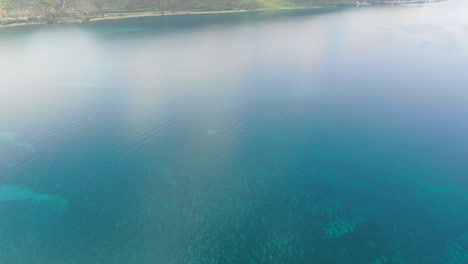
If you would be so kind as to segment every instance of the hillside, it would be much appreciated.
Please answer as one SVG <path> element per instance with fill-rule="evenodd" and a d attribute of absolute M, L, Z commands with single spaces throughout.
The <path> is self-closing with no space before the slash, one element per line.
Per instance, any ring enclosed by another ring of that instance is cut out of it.
<path fill-rule="evenodd" d="M 343 4 L 352 4 L 355 0 L 0 0 L 0 16 L 23 16 L 27 17 L 34 16 L 46 16 L 57 15 L 98 13 L 115 12 L 148 11 L 209 11 L 230 10 L 243 9 L 248 10 L 264 8 L 299 7 L 304 7 L 328 5 Z"/>
<path fill-rule="evenodd" d="M 419 4 L 437 2 L 445 0 L 0 0 L 0 26 L 23 24 L 40 23 L 84 22 L 94 20 L 110 19 L 124 17 L 148 16 L 216 12 L 220 11 L 225 12 L 234 12 L 267 9 L 324 7 L 352 5 L 363 6 L 377 4 L 384 5 L 388 4 L 392 5 L 405 4 Z"/>

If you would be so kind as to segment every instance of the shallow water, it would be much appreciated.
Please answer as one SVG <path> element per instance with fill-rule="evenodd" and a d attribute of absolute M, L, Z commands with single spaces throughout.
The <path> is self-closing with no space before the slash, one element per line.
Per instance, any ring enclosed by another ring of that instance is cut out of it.
<path fill-rule="evenodd" d="M 420 6 L 384 7 L 315 11 L 287 11 L 216 15 L 159 17 L 118 20 L 76 25 L 50 25 L 0 29 L 0 263 L 406 263 L 468 263 L 468 162 L 468 77 L 465 72 L 468 67 L 468 4 L 457 0 Z"/>

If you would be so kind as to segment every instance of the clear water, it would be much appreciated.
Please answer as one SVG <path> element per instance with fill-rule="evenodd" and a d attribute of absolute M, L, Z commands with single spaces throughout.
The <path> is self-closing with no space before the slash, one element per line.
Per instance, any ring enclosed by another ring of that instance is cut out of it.
<path fill-rule="evenodd" d="M 16 264 L 41 263 L 113 263 L 468 263 L 468 34 L 468 3 L 455 0 L 431 5 L 315 11 L 290 11 L 216 15 L 145 18 L 98 22 L 87 24 L 34 26 L 0 29 L 0 263 Z"/>

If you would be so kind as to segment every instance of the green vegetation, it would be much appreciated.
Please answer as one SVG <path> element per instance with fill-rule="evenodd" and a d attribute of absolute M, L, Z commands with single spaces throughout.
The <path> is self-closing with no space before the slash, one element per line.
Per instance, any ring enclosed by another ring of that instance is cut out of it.
<path fill-rule="evenodd" d="M 41 0 L 41 3 L 47 6 L 49 6 L 56 9 L 60 7 L 59 6 L 57 2 L 55 1 L 57 0 Z"/>
<path fill-rule="evenodd" d="M 0 0 L 0 25 L 31 23 L 82 22 L 97 18 L 101 19 L 114 17 L 131 16 L 178 14 L 187 14 L 194 12 L 232 11 L 285 8 L 313 7 L 335 5 L 349 5 L 354 3 L 354 0 L 81 0 L 77 1 L 63 0 Z"/>
<path fill-rule="evenodd" d="M 243 11 L 267 9 L 294 8 L 304 8 L 333 6 L 354 5 L 356 0 L 0 0 L 0 25 L 32 23 L 86 22 L 95 19 L 106 19 L 116 17 L 161 15 L 176 14 L 190 14 L 198 12 L 233 11 Z M 385 3 L 385 0 L 367 0 L 368 3 Z"/>
<path fill-rule="evenodd" d="M 333 4 L 353 4 L 354 0 L 174 0 L 170 1 L 166 0 L 85 0 L 75 1 L 53 0 L 0 0 L 0 8 L 8 8 L 10 12 L 16 14 L 29 14 L 34 13 L 37 15 L 42 14 L 80 12 L 98 12 L 121 11 L 148 11 L 152 10 L 179 11 L 214 11 L 244 9 L 273 8 L 292 7 L 306 7 Z"/>
<path fill-rule="evenodd" d="M 9 6 L 7 0 L 0 0 L 0 10 L 7 9 Z"/>

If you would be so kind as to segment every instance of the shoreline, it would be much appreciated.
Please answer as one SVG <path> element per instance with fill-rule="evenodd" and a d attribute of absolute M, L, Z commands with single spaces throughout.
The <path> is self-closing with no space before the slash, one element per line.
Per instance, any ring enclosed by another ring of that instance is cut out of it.
<path fill-rule="evenodd" d="M 317 7 L 304 7 L 282 8 L 275 8 L 261 9 L 249 10 L 245 9 L 233 10 L 211 11 L 177 11 L 165 13 L 164 14 L 158 13 L 147 13 L 127 15 L 122 16 L 118 16 L 98 17 L 89 19 L 89 22 L 109 20 L 120 19 L 130 18 L 145 17 L 171 16 L 184 15 L 193 15 L 216 14 L 223 14 L 242 13 L 259 12 L 263 11 L 288 10 L 314 9 L 323 8 L 330 8 L 323 6 L 319 6 Z"/>
<path fill-rule="evenodd" d="M 0 25 L 0 30 L 1 28 L 18 27 L 32 25 L 44 25 L 48 23 L 42 22 L 23 22 L 21 23 L 14 23 L 10 24 Z"/>
<path fill-rule="evenodd" d="M 253 12 L 256 10 L 225 10 L 223 11 L 201 11 L 197 12 L 189 11 L 178 11 L 161 14 L 162 13 L 149 13 L 135 14 L 120 16 L 116 16 L 98 17 L 89 19 L 89 22 L 102 21 L 108 20 L 123 19 L 128 18 L 149 17 L 169 16 L 184 15 L 190 15 L 211 14 L 218 14 L 239 13 Z"/>
<path fill-rule="evenodd" d="M 81 14 L 68 14 L 71 16 L 75 15 L 84 17 L 57 17 L 58 21 L 36 21 L 26 22 L 28 21 L 15 22 L 8 24 L 0 24 L 0 28 L 19 27 L 33 25 L 59 24 L 74 23 L 87 23 L 100 21 L 132 18 L 153 17 L 167 16 L 188 15 L 222 14 L 245 13 L 268 11 L 295 10 L 316 9 L 325 9 L 345 7 L 363 7 L 383 5 L 400 5 L 398 6 L 409 5 L 424 4 L 440 2 L 445 0 L 411 0 L 395 3 L 382 2 L 377 4 L 371 5 L 346 4 L 344 5 L 329 5 L 305 7 L 290 7 L 268 8 L 255 9 L 251 10 L 247 9 L 225 10 L 213 11 L 159 11 L 155 10 L 151 11 L 139 11 L 131 12 L 133 11 L 109 12 L 100 14 L 100 16 L 90 16 L 83 13 Z M 11 20 L 17 20 L 20 18 L 13 18 Z"/>
<path fill-rule="evenodd" d="M 103 16 L 97 17 L 87 17 L 83 19 L 64 17 L 59 17 L 63 19 L 52 23 L 48 22 L 22 22 L 7 24 L 0 24 L 0 28 L 17 27 L 32 25 L 60 24 L 71 23 L 88 23 L 109 20 L 125 19 L 129 18 L 152 17 L 170 16 L 185 15 L 197 15 L 220 14 L 246 13 L 266 11 L 296 10 L 313 9 L 337 8 L 337 6 L 317 6 L 315 7 L 295 7 L 273 8 L 267 8 L 251 10 L 244 9 L 232 10 L 208 11 L 167 11 L 163 13 L 156 11 L 137 12 L 119 13 L 103 13 Z"/>

